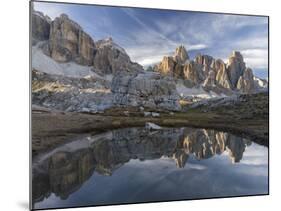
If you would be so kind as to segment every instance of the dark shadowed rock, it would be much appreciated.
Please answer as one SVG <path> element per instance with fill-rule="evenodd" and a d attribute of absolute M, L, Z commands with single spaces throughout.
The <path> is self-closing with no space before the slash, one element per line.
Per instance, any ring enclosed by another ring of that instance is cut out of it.
<path fill-rule="evenodd" d="M 236 51 L 233 51 L 231 56 L 229 58 L 227 66 L 227 69 L 232 86 L 235 87 L 237 86 L 237 81 L 238 83 L 239 78 L 243 73 L 246 67 L 245 63 L 243 59 L 243 57 L 240 52 Z"/>
<path fill-rule="evenodd" d="M 208 55 L 202 55 L 200 54 L 196 56 L 195 61 L 197 63 L 201 65 L 205 76 L 207 77 L 209 73 L 210 70 L 214 70 L 216 69 L 212 66 L 214 66 L 214 62 L 215 62 L 214 58 Z"/>
<path fill-rule="evenodd" d="M 48 40 L 49 38 L 50 28 L 50 24 L 51 20 L 48 16 L 44 16 L 43 13 L 35 11 L 32 11 L 32 32 L 33 44 L 34 44 L 38 41 Z"/>
<path fill-rule="evenodd" d="M 204 76 L 203 72 L 202 67 L 201 65 L 193 61 L 190 61 L 185 64 L 183 69 L 184 79 L 188 80 L 194 83 L 195 84 L 199 84 L 204 81 Z"/>

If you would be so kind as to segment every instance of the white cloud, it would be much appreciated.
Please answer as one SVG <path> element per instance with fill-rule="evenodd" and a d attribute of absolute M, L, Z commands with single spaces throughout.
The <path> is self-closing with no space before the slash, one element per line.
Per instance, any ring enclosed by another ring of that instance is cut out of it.
<path fill-rule="evenodd" d="M 241 52 L 248 67 L 255 69 L 263 68 L 267 68 L 268 66 L 268 53 L 267 49 L 245 49 L 247 50 L 242 50 Z"/>
<path fill-rule="evenodd" d="M 245 49 L 258 48 L 262 48 L 267 49 L 268 47 L 268 37 L 266 36 L 256 36 L 258 37 L 245 38 L 247 39 L 240 40 L 236 42 L 237 47 L 241 49 Z"/>
<path fill-rule="evenodd" d="M 35 11 L 39 11 L 43 12 L 44 15 L 48 15 L 52 20 L 57 17 L 61 15 L 62 13 L 66 13 L 69 11 L 64 7 L 60 7 L 59 4 L 51 3 L 37 2 L 33 2 Z"/>
<path fill-rule="evenodd" d="M 183 43 L 177 43 L 174 45 L 160 45 L 156 44 L 152 45 L 145 45 L 147 44 L 137 46 L 132 48 L 127 48 L 126 51 L 132 60 L 144 66 L 153 65 L 160 62 L 164 56 L 172 56 L 177 46 L 178 46 Z M 193 50 L 198 50 L 203 49 L 207 47 L 205 44 L 198 44 L 194 45 L 184 45 L 188 51 Z"/>

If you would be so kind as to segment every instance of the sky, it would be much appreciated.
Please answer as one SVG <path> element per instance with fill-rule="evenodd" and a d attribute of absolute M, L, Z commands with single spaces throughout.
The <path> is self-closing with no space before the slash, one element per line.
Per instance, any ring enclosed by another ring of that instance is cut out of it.
<path fill-rule="evenodd" d="M 255 75 L 264 78 L 268 78 L 268 18 L 259 16 L 232 15 L 196 12 L 133 8 L 127 8 L 91 5 L 67 4 L 60 3 L 34 2 L 34 9 L 43 13 L 53 19 L 63 13 L 67 14 L 70 18 L 77 22 L 95 41 L 106 38 L 112 37 L 115 42 L 126 50 L 132 61 L 138 62 L 145 67 L 156 64 L 162 60 L 163 56 L 173 55 L 176 47 L 180 45 L 184 45 L 188 52 L 189 56 L 193 59 L 198 53 L 211 55 L 215 58 L 222 58 L 226 63 L 233 50 L 240 51 L 243 56 L 247 66 L 253 69 Z"/>

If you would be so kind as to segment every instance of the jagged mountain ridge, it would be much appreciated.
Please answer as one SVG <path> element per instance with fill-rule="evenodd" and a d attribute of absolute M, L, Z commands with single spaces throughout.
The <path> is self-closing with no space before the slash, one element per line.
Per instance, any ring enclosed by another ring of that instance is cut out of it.
<path fill-rule="evenodd" d="M 138 71 L 143 70 L 142 66 L 131 61 L 125 50 L 112 41 L 112 39 L 106 39 L 95 42 L 92 37 L 85 32 L 80 25 L 69 18 L 66 14 L 62 14 L 52 21 L 41 13 L 33 12 L 32 17 L 33 22 L 32 29 L 33 46 L 40 41 L 46 41 L 41 47 L 45 55 L 49 56 L 54 60 L 61 63 L 74 62 L 80 65 L 91 66 L 96 70 L 101 73 L 109 74 L 114 73 L 117 71 Z"/>
<path fill-rule="evenodd" d="M 254 77 L 252 69 L 248 68 L 245 63 L 243 57 L 239 51 L 233 51 L 226 64 L 220 59 L 216 59 L 211 56 L 198 54 L 194 60 L 190 60 L 187 51 L 184 46 L 180 45 L 176 50 L 174 56 L 164 56 L 162 61 L 158 64 L 154 66 L 154 70 L 166 75 L 170 75 L 176 78 L 187 80 L 191 86 L 201 85 L 206 88 L 210 90 L 214 90 L 214 87 L 218 88 L 222 90 L 226 89 L 234 91 L 238 91 L 242 93 L 253 93 L 258 92 L 259 88 L 263 88 L 267 86 L 267 84 L 263 84 L 263 87 L 260 87 L 258 83 L 258 78 Z"/>
<path fill-rule="evenodd" d="M 181 108 L 179 99 L 199 99 L 225 96 L 240 93 L 251 93 L 263 90 L 267 86 L 267 82 L 253 76 L 251 69 L 247 68 L 240 53 L 234 52 L 229 65 L 224 64 L 222 60 L 206 55 L 198 55 L 194 60 L 190 60 L 188 53 L 184 46 L 179 46 L 173 57 L 166 56 L 161 63 L 154 67 L 154 72 L 144 71 L 142 66 L 132 61 L 124 49 L 114 42 L 112 38 L 94 41 L 92 37 L 85 32 L 79 24 L 70 19 L 67 15 L 63 14 L 53 20 L 39 12 L 33 10 L 32 17 L 32 58 L 33 78 L 38 81 L 32 83 L 37 89 L 33 88 L 33 102 L 39 105 L 69 111 L 88 111 L 92 112 L 112 106 L 141 106 L 153 108 L 162 108 L 170 110 L 177 110 Z M 66 78 L 68 89 L 59 89 L 55 88 L 52 75 L 60 75 Z M 92 83 L 92 79 L 99 79 L 107 81 L 106 86 L 95 87 L 96 83 Z M 67 77 L 86 78 L 81 85 L 77 86 L 75 80 L 68 80 Z M 92 86 L 90 90 L 81 89 L 81 86 Z M 83 102 L 83 106 L 78 106 L 79 102 Z M 101 90 L 111 90 L 105 93 Z M 75 105 L 68 100 L 72 99 Z M 40 75 L 40 71 L 46 74 Z"/>

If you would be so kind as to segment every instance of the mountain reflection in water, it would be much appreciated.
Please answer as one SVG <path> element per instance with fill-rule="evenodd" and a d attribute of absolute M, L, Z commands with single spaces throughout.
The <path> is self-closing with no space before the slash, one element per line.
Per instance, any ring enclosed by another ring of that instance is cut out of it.
<path fill-rule="evenodd" d="M 128 128 L 115 130 L 94 136 L 83 136 L 78 140 L 59 147 L 51 152 L 37 157 L 33 161 L 32 195 L 34 208 L 44 208 L 70 206 L 77 206 L 120 203 L 130 203 L 148 201 L 170 200 L 239 195 L 264 194 L 268 193 L 267 184 L 267 148 L 258 145 L 250 141 L 225 132 L 212 130 L 188 128 L 167 128 L 155 131 L 150 131 L 144 128 Z M 240 168 L 233 164 L 241 161 L 246 148 L 252 153 L 245 162 L 246 167 L 241 164 Z M 261 163 L 256 163 L 258 158 L 262 158 Z M 204 173 L 208 168 L 213 171 Z M 254 156 L 254 161 L 248 159 Z M 140 189 L 145 186 L 146 191 Z M 200 172 L 200 168 L 205 171 Z M 197 180 L 197 184 L 192 182 Z"/>

